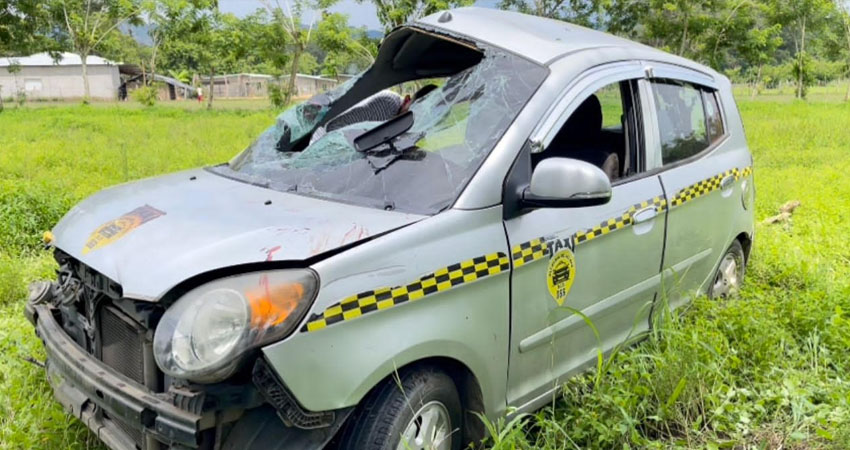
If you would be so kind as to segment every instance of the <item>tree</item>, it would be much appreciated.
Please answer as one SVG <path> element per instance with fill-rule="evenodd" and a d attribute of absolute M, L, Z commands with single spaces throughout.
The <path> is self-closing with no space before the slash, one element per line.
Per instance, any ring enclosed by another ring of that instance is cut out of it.
<path fill-rule="evenodd" d="M 285 103 L 288 104 L 291 100 L 295 91 L 297 74 L 301 58 L 312 40 L 315 23 L 315 11 L 325 9 L 333 5 L 336 0 L 292 0 L 292 2 L 285 0 L 283 5 L 277 0 L 263 0 L 263 4 L 271 16 L 272 20 L 277 23 L 287 37 L 291 55 L 289 79 L 285 95 Z M 304 17 L 308 11 L 313 13 L 308 25 L 304 25 Z"/>
<path fill-rule="evenodd" d="M 383 25 L 385 34 L 394 28 L 408 22 L 439 11 L 460 6 L 468 6 L 472 4 L 474 0 L 371 0 L 376 8 L 379 22 Z M 361 3 L 366 0 L 357 0 Z"/>
<path fill-rule="evenodd" d="M 761 84 L 763 67 L 776 59 L 776 52 L 783 43 L 781 35 L 782 27 L 779 23 L 769 24 L 767 6 L 763 4 L 755 4 L 747 10 L 748 14 L 742 15 L 741 28 L 736 34 L 735 49 L 743 62 L 750 66 L 752 75 L 752 96 L 757 95 Z"/>
<path fill-rule="evenodd" d="M 80 57 L 84 87 L 84 101 L 88 101 L 90 97 L 90 89 L 87 68 L 87 59 L 93 52 L 101 47 L 106 39 L 114 36 L 114 32 L 123 24 L 129 22 L 137 22 L 141 8 L 141 0 L 50 0 L 51 16 L 55 27 L 64 29 L 71 47 Z"/>
<path fill-rule="evenodd" d="M 349 26 L 347 16 L 335 12 L 335 14 L 325 14 L 322 20 L 318 24 L 316 36 L 316 41 L 320 49 L 325 52 L 322 69 L 323 73 L 335 76 L 348 71 L 350 67 L 364 68 L 372 64 L 377 53 L 377 44 L 369 39 L 365 29 L 353 29 Z"/>
<path fill-rule="evenodd" d="M 60 49 L 58 43 L 53 39 L 49 24 L 49 10 L 43 1 L 35 0 L 0 0 L 0 55 L 7 56 L 12 56 L 32 53 L 34 51 L 55 51 Z"/>
<path fill-rule="evenodd" d="M 610 4 L 610 0 L 501 0 L 498 6 L 502 9 L 514 10 L 528 14 L 568 21 L 577 24 L 594 28 L 604 28 L 603 21 L 607 16 L 606 11 Z"/>
<path fill-rule="evenodd" d="M 842 27 L 843 34 L 846 41 L 845 56 L 847 59 L 848 72 L 850 72 L 850 3 L 844 0 L 834 0 L 836 8 L 837 9 Z M 850 101 L 850 82 L 848 82 L 848 87 L 844 99 L 846 101 Z"/>
<path fill-rule="evenodd" d="M 207 94 L 207 108 L 212 109 L 215 95 L 213 80 L 217 73 L 236 67 L 244 54 L 246 47 L 252 45 L 240 26 L 241 21 L 232 14 L 222 14 L 218 9 L 216 0 L 193 0 L 185 9 L 181 10 L 177 20 L 163 21 L 163 37 L 160 46 L 160 56 L 165 63 L 165 67 L 174 68 L 192 69 L 201 74 L 205 74 L 210 82 L 210 88 Z"/>
<path fill-rule="evenodd" d="M 816 30 L 824 24 L 829 14 L 835 9 L 832 0 L 770 0 L 769 5 L 771 9 L 774 23 L 778 23 L 784 26 L 791 34 L 794 45 L 794 70 L 797 98 L 805 98 L 807 88 L 811 82 L 811 59 L 807 51 L 809 32 Z"/>

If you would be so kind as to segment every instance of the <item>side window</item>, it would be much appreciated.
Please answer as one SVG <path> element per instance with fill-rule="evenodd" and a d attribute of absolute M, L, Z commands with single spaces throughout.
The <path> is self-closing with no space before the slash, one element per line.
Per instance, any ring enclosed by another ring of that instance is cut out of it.
<path fill-rule="evenodd" d="M 652 82 L 652 89 L 659 126 L 662 155 L 662 163 L 666 165 L 682 160 L 697 154 L 708 147 L 710 143 L 702 92 L 695 86 L 685 83 L 668 80 L 657 80 Z"/>
<path fill-rule="evenodd" d="M 560 157 L 578 159 L 599 166 L 613 180 L 626 177 L 638 172 L 643 163 L 638 143 L 641 141 L 638 112 L 636 81 L 628 80 L 606 85 L 584 98 L 563 124 L 547 147 L 540 153 L 532 155 L 532 164 L 536 165 L 540 160 L 550 157 Z"/>
<path fill-rule="evenodd" d="M 704 91 L 705 110 L 707 119 L 707 124 L 710 142 L 713 144 L 725 136 L 725 131 L 716 92 Z"/>

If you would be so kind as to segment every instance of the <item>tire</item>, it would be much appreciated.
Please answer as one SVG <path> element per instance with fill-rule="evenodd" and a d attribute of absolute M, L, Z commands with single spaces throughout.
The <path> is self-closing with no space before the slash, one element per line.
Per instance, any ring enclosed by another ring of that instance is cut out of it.
<path fill-rule="evenodd" d="M 439 428 L 447 431 L 445 439 L 439 439 L 443 434 L 437 433 L 438 446 L 433 447 L 410 444 L 409 449 L 460 450 L 462 438 L 462 407 L 457 389 L 452 379 L 444 373 L 434 368 L 427 367 L 403 372 L 383 382 L 368 395 L 360 404 L 341 435 L 339 441 L 339 450 L 393 450 L 409 448 L 404 446 L 399 447 L 402 435 L 407 431 L 415 430 L 422 424 L 426 416 L 429 423 L 437 423 Z M 439 427 L 446 418 L 449 422 L 446 427 Z M 420 432 L 419 438 L 427 438 Z M 437 416 L 442 420 L 434 420 Z"/>
<path fill-rule="evenodd" d="M 708 296 L 713 299 L 732 297 L 737 296 L 743 283 L 746 269 L 746 257 L 741 243 L 736 239 L 727 250 L 712 278 L 711 284 L 709 288 Z"/>

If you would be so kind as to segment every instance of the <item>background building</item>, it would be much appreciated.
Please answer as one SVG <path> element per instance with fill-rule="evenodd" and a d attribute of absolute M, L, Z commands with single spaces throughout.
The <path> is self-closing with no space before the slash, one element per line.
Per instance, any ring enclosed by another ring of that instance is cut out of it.
<path fill-rule="evenodd" d="M 49 53 L 40 53 L 25 57 L 0 57 L 0 94 L 5 98 L 14 97 L 22 93 L 29 99 L 75 99 L 84 97 L 84 87 L 80 57 L 72 53 L 60 53 L 60 60 L 55 60 Z M 118 90 L 121 83 L 117 64 L 96 56 L 88 56 L 87 61 L 87 69 L 89 80 L 91 98 L 96 99 L 112 100 L 117 98 Z M 9 67 L 16 64 L 20 70 L 16 72 L 10 72 Z"/>
<path fill-rule="evenodd" d="M 213 77 L 214 98 L 263 98 L 268 97 L 268 84 L 277 82 L 272 76 L 261 74 L 240 73 L 236 74 L 217 75 Z M 338 81 L 334 79 L 302 74 L 296 74 L 296 88 L 295 97 L 308 97 L 329 90 L 337 85 Z M 194 83 L 202 85 L 205 95 L 209 93 L 210 85 L 209 77 L 196 75 Z M 286 85 L 289 79 L 287 74 L 279 79 L 282 84 Z"/>

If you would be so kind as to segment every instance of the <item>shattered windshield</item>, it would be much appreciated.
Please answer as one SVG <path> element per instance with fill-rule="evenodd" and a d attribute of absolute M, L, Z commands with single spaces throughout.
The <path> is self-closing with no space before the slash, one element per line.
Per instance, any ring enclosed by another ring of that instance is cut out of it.
<path fill-rule="evenodd" d="M 424 214 L 435 214 L 451 205 L 545 77 L 546 69 L 522 58 L 493 48 L 485 48 L 480 62 L 445 78 L 439 86 L 432 84 L 420 98 L 404 98 L 390 90 L 380 91 L 333 118 L 324 120 L 333 102 L 348 91 L 358 79 L 353 79 L 333 91 L 296 106 L 281 114 L 274 125 L 228 165 L 213 169 L 225 175 L 264 185 L 274 189 L 372 207 Z"/>

